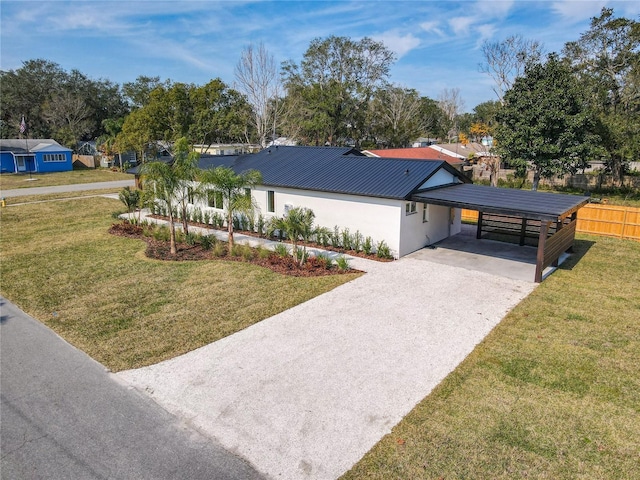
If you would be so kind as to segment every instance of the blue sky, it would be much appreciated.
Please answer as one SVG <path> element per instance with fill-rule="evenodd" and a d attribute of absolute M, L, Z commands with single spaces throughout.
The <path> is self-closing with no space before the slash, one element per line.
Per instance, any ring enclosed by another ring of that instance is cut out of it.
<path fill-rule="evenodd" d="M 392 83 L 418 90 L 421 94 L 436 99 L 443 89 L 459 88 L 467 111 L 484 101 L 496 99 L 491 78 L 477 70 L 482 58 L 480 47 L 484 40 L 500 41 L 514 34 L 542 42 L 547 52 L 560 50 L 567 41 L 577 40 L 589 27 L 591 17 L 599 15 L 602 6 L 613 7 L 616 15 L 637 19 L 640 14 L 640 1 L 572 0 L 542 1 L 445 1 L 240 1 L 157 1 L 153 0 L 95 1 L 12 1 L 0 0 L 0 69 L 18 69 L 26 59 L 44 58 L 57 63 L 66 70 L 76 69 L 94 79 L 105 78 L 117 83 L 132 81 L 139 75 L 159 76 L 163 79 L 201 85 L 218 76 L 230 86 L 234 81 L 234 69 L 245 46 L 262 42 L 278 63 L 289 59 L 299 63 L 312 38 L 334 35 L 358 39 L 367 36 L 385 43 L 399 57 L 391 71 Z"/>

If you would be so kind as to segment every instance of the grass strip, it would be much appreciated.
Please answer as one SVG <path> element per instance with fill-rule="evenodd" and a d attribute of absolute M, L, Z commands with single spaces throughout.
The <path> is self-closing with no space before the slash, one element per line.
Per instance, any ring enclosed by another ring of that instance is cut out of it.
<path fill-rule="evenodd" d="M 503 479 L 538 478 L 568 479 L 607 478 L 625 479 L 638 478 L 640 427 L 640 267 L 640 242 L 579 235 L 576 244 L 576 254 L 513 310 L 469 356 L 427 397 L 345 475 L 343 479 L 436 478 L 480 478 Z"/>
<path fill-rule="evenodd" d="M 144 256 L 144 241 L 108 235 L 107 231 L 112 222 L 111 213 L 122 206 L 117 200 L 95 197 L 68 201 L 40 203 L 6 208 L 1 210 L 0 255 L 1 292 L 4 296 L 113 371 L 140 367 L 179 355 L 224 337 L 327 291 L 358 276 L 353 274 L 308 278 L 283 276 L 263 268 L 239 262 L 220 261 L 170 262 L 151 260 Z"/>
<path fill-rule="evenodd" d="M 133 176 L 129 174 L 119 172 L 115 172 L 107 169 L 77 169 L 72 171 L 62 172 L 38 173 L 26 174 L 4 173 L 0 175 L 0 188 L 4 190 L 39 187 L 101 182 L 128 180 L 132 180 Z"/>

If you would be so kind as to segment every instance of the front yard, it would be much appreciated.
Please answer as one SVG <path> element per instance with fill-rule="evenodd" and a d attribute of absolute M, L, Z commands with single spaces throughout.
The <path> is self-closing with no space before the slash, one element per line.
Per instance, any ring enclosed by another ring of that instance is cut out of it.
<path fill-rule="evenodd" d="M 457 369 L 451 374 L 349 472 L 343 479 L 458 479 L 462 478 L 495 479 L 543 478 L 556 479 L 637 479 L 640 459 L 640 242 L 578 235 L 575 256 L 547 279 L 509 314 Z M 479 285 L 464 285 L 463 288 L 483 288 Z"/>
<path fill-rule="evenodd" d="M 299 278 L 281 275 L 261 267 L 239 262 L 213 261 L 191 262 L 166 262 L 147 259 L 144 254 L 146 244 L 139 240 L 110 235 L 107 230 L 114 221 L 109 213 L 122 207 L 120 201 L 103 198 L 86 198 L 2 208 L 1 212 L 0 253 L 1 293 L 28 313 L 52 328 L 65 339 L 114 371 L 139 367 L 173 357 L 212 342 L 329 290 L 358 276 L 354 274 L 309 278 Z"/>

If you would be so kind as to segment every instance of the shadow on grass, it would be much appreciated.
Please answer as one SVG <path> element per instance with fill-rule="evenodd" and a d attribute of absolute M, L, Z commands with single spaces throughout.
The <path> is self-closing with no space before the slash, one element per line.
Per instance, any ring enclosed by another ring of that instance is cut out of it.
<path fill-rule="evenodd" d="M 596 242 L 591 240 L 580 239 L 576 239 L 574 242 L 573 250 L 567 260 L 563 262 L 558 268 L 562 270 L 572 270 L 577 264 L 587 253 Z"/>

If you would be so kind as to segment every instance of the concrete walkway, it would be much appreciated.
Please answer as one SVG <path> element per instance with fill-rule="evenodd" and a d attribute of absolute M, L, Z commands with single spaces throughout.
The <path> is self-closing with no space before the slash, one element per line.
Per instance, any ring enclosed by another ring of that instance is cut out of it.
<path fill-rule="evenodd" d="M 133 178 L 130 180 L 126 180 L 77 184 L 53 186 L 48 186 L 24 188 L 4 190 L 0 191 L 0 198 L 7 198 L 19 196 L 53 194 L 57 193 L 72 192 L 103 189 L 122 188 L 128 186 L 132 187 L 135 186 L 135 182 Z"/>
<path fill-rule="evenodd" d="M 508 311 L 535 288 L 535 283 L 407 257 L 389 264 L 354 258 L 350 265 L 368 272 L 360 278 L 228 337 L 182 356 L 145 368 L 117 373 L 119 378 L 147 393 L 165 408 L 216 439 L 228 449 L 241 455 L 268 477 L 282 479 L 335 479 L 349 469 L 467 356 Z"/>

